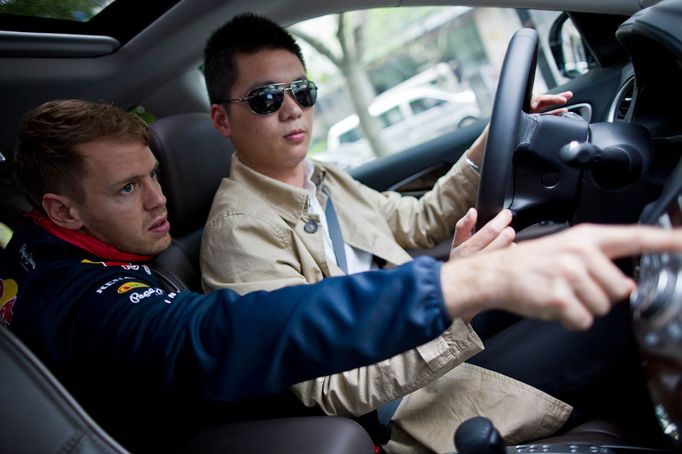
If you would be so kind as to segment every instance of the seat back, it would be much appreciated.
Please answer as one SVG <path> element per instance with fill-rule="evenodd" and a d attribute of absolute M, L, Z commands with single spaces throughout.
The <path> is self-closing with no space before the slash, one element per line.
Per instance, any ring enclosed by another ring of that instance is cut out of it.
<path fill-rule="evenodd" d="M 150 148 L 159 162 L 158 177 L 167 199 L 168 216 L 171 226 L 172 245 L 156 258 L 156 270 L 161 280 L 169 280 L 171 287 L 185 288 L 201 292 L 199 258 L 202 231 L 209 213 L 213 197 L 222 179 L 228 175 L 231 155 L 233 150 L 231 141 L 219 133 L 212 125 L 210 116 L 206 113 L 187 113 L 162 118 L 151 125 Z"/>
<path fill-rule="evenodd" d="M 121 454 L 129 452 L 110 437 L 98 424 L 94 422 L 41 362 L 9 329 L 0 325 L 0 432 L 0 445 L 2 452 L 15 453 L 48 453 Z M 274 454 L 303 453 L 350 454 L 370 454 L 374 452 L 370 438 L 360 425 L 344 417 L 300 417 L 217 425 L 198 432 L 178 446 L 178 452 L 186 452 L 255 454 L 265 452 Z"/>
<path fill-rule="evenodd" d="M 3 452 L 21 453 L 64 452 L 95 453 L 123 453 L 128 452 L 101 429 L 85 412 L 73 398 L 35 356 L 6 328 L 0 325 L 0 407 L 0 442 Z"/>

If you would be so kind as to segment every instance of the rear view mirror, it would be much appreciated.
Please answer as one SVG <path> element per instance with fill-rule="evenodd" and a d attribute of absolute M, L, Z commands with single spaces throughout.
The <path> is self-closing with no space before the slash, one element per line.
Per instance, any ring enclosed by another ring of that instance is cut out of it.
<path fill-rule="evenodd" d="M 562 75 L 568 78 L 573 78 L 586 73 L 589 69 L 589 58 L 582 38 L 567 14 L 564 11 L 554 22 L 550 30 L 550 49 L 557 65 Z"/>

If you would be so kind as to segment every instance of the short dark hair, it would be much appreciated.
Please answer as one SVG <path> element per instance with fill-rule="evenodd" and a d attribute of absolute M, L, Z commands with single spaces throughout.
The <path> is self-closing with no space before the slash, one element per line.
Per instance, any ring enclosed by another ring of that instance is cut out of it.
<path fill-rule="evenodd" d="M 282 27 L 268 18 L 250 13 L 245 13 L 236 16 L 214 32 L 207 42 L 204 53 L 204 73 L 210 101 L 213 105 L 231 96 L 230 92 L 238 76 L 238 71 L 235 58 L 236 54 L 252 54 L 265 49 L 280 50 L 286 50 L 296 55 L 305 68 L 305 62 L 300 48 L 290 33 Z"/>
<path fill-rule="evenodd" d="M 42 104 L 25 115 L 18 131 L 18 139 L 14 159 L 14 174 L 18 184 L 36 206 L 41 207 L 44 194 L 50 192 L 66 194 L 78 200 L 84 200 L 85 192 L 79 181 L 85 170 L 83 156 L 75 149 L 79 145 L 104 139 L 137 141 L 149 145 L 149 128 L 142 119 L 113 105 L 80 100 L 56 100 Z"/>

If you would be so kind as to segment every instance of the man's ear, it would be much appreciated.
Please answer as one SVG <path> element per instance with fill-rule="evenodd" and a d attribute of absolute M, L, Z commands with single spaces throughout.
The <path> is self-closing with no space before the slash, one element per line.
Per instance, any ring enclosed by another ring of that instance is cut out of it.
<path fill-rule="evenodd" d="M 223 106 L 214 103 L 211 107 L 210 112 L 213 126 L 223 135 L 226 137 L 231 137 L 232 135 L 229 118 L 225 109 Z"/>
<path fill-rule="evenodd" d="M 53 193 L 47 193 L 43 195 L 42 204 L 44 210 L 49 218 L 56 224 L 62 227 L 72 230 L 79 230 L 83 227 L 83 223 L 80 218 L 79 211 L 68 197 Z"/>

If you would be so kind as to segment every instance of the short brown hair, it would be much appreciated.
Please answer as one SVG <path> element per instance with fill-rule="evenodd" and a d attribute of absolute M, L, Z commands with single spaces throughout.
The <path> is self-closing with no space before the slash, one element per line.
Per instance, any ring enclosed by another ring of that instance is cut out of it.
<path fill-rule="evenodd" d="M 75 149 L 79 145 L 105 139 L 138 141 L 148 145 L 149 141 L 149 132 L 146 123 L 138 117 L 110 104 L 78 100 L 57 100 L 44 103 L 26 114 L 18 130 L 18 140 L 14 158 L 14 174 L 19 185 L 37 207 L 41 207 L 44 194 L 49 192 L 67 194 L 79 200 L 85 199 L 85 192 L 79 181 L 84 172 L 84 159 Z"/>

